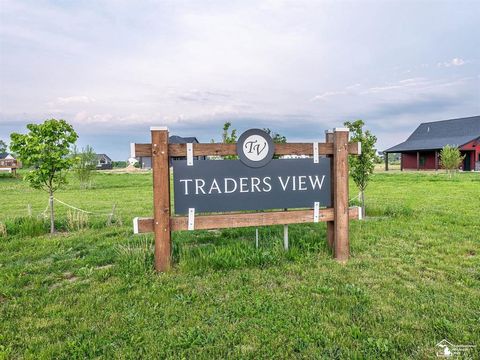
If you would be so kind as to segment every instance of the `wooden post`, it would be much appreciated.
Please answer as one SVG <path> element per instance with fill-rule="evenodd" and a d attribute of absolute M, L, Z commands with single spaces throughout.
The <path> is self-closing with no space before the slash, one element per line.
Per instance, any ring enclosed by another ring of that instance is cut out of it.
<path fill-rule="evenodd" d="M 332 249 L 334 244 L 334 236 L 335 230 L 334 225 L 334 221 L 328 221 L 327 224 L 327 243 L 331 250 Z M 334 161 L 332 156 L 329 156 L 331 160 L 330 164 L 331 180 L 331 195 L 332 205 L 333 207 L 334 187 L 334 168 L 333 163 Z M 333 131 L 331 130 L 326 130 L 325 133 L 325 139 L 326 143 L 333 143 Z"/>
<path fill-rule="evenodd" d="M 388 171 L 389 170 L 388 165 L 388 159 L 389 155 L 388 153 L 384 153 L 385 167 L 385 171 Z"/>
<path fill-rule="evenodd" d="M 403 171 L 403 153 L 400 153 L 400 170 Z"/>
<path fill-rule="evenodd" d="M 333 135 L 334 153 L 333 157 L 334 169 L 333 184 L 334 182 L 334 256 L 337 261 L 342 262 L 346 262 L 349 257 L 349 226 L 348 203 L 348 144 L 349 130 L 346 128 L 336 128 Z"/>
<path fill-rule="evenodd" d="M 435 171 L 438 171 L 438 152 L 439 151 L 435 150 L 435 156 L 434 154 L 435 158 Z"/>
<path fill-rule="evenodd" d="M 171 242 L 170 219 L 170 181 L 169 162 L 168 143 L 169 135 L 167 127 L 151 127 L 152 147 L 152 158 L 154 211 L 154 225 L 155 247 L 155 270 L 164 272 L 170 269 L 171 263 Z"/>
<path fill-rule="evenodd" d="M 288 250 L 289 246 L 289 242 L 288 229 L 288 225 L 284 225 L 284 249 L 287 250 Z"/>

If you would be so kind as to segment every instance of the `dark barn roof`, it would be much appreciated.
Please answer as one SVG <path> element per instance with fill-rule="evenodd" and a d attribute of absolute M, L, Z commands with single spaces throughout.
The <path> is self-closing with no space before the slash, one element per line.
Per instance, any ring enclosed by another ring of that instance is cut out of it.
<path fill-rule="evenodd" d="M 182 137 L 175 135 L 173 135 L 169 137 L 169 143 L 174 144 L 197 143 L 198 143 L 198 141 L 196 137 Z"/>
<path fill-rule="evenodd" d="M 463 118 L 423 123 L 422 122 L 406 141 L 384 151 L 390 153 L 423 150 L 433 150 L 440 149 L 447 145 L 458 147 L 478 138 L 480 138 L 480 116 Z"/>

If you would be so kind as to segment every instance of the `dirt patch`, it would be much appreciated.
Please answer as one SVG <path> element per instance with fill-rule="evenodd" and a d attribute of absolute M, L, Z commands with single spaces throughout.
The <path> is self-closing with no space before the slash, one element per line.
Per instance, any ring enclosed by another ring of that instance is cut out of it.
<path fill-rule="evenodd" d="M 78 280 L 79 278 L 72 273 L 71 272 L 67 272 L 63 274 L 64 278 L 68 281 L 70 282 L 74 282 Z"/>

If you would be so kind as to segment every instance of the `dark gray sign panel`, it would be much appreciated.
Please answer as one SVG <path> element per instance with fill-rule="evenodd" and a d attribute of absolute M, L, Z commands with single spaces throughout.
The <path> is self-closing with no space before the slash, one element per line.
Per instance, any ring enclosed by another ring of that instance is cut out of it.
<path fill-rule="evenodd" d="M 272 160 L 264 166 L 256 168 L 248 167 L 239 160 L 194 160 L 193 166 L 188 166 L 186 160 L 172 160 L 173 165 L 174 185 L 174 205 L 176 214 L 187 214 L 189 208 L 195 208 L 195 212 L 222 212 L 246 210 L 257 210 L 313 207 L 315 202 L 320 202 L 320 206 L 332 207 L 331 190 L 330 158 L 320 158 L 316 165 L 312 159 L 284 159 Z"/>

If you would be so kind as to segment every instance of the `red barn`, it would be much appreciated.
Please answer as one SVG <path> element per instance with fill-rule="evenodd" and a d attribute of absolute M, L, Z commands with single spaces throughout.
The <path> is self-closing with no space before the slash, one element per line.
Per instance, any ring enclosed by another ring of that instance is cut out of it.
<path fill-rule="evenodd" d="M 439 160 L 439 154 L 441 149 L 446 145 L 458 147 L 461 153 L 465 157 L 460 169 L 467 171 L 475 170 L 480 172 L 480 116 L 472 117 L 430 122 L 420 124 L 414 132 L 410 135 L 406 141 L 384 151 L 385 155 L 385 170 L 388 170 L 388 153 L 401 153 L 401 170 L 405 169 L 424 170 L 436 170 L 440 167 Z"/>

